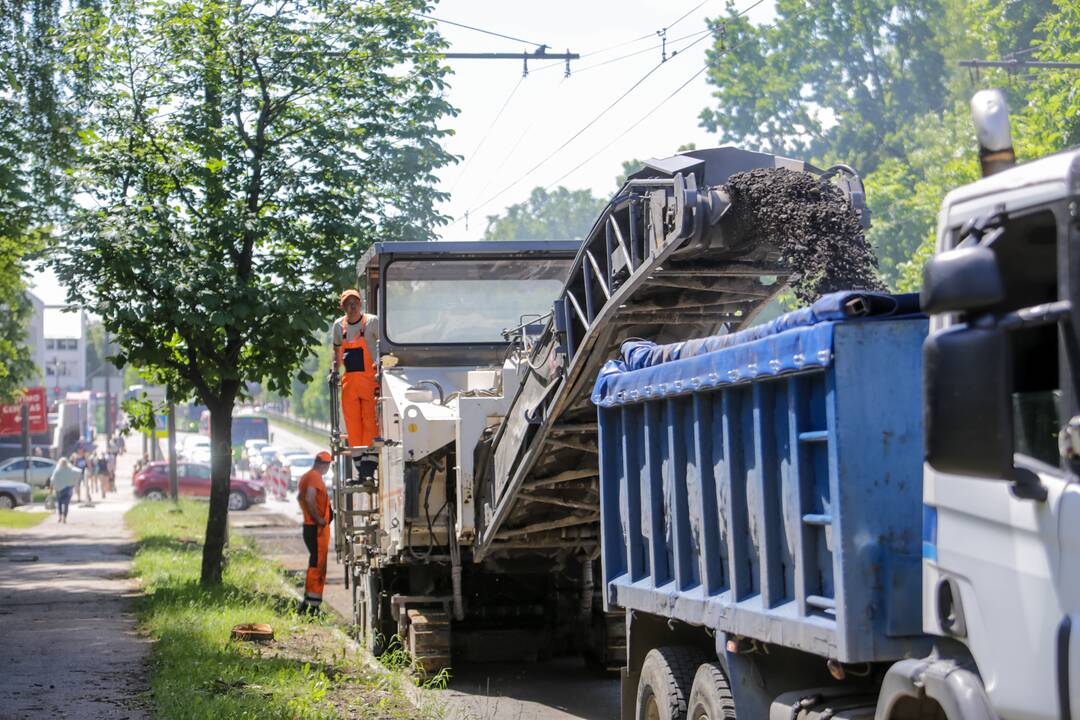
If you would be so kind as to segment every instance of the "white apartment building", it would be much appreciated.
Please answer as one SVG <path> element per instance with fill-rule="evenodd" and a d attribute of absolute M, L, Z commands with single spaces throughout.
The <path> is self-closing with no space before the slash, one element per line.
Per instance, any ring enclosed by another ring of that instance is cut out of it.
<path fill-rule="evenodd" d="M 87 325 L 85 313 L 80 309 L 72 309 L 67 306 L 46 306 L 44 311 L 45 359 L 45 385 L 49 401 L 62 397 L 69 391 L 80 391 L 86 388 L 86 351 Z"/>
<path fill-rule="evenodd" d="M 27 382 L 27 386 L 31 387 L 44 385 L 44 372 L 46 353 L 46 348 L 44 326 L 44 318 L 45 306 L 42 300 L 30 291 L 26 291 L 25 295 L 32 308 L 32 314 L 27 325 L 27 344 L 30 349 L 32 359 L 37 369 L 35 375 Z"/>

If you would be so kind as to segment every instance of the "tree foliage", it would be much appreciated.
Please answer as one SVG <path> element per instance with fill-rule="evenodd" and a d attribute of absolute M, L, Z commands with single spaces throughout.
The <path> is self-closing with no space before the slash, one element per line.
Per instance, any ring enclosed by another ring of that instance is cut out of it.
<path fill-rule="evenodd" d="M 560 186 L 550 192 L 541 187 L 534 188 L 526 201 L 509 206 L 502 215 L 490 215 L 484 235 L 485 240 L 550 240 L 583 239 L 606 204 L 605 199 L 595 197 L 589 189 L 573 190 Z"/>
<path fill-rule="evenodd" d="M 1027 158 L 1067 146 L 1076 129 L 1074 91 L 1076 74 L 1041 75 L 1036 79 L 992 73 L 974 77 L 956 65 L 963 58 L 997 59 L 1016 52 L 1025 58 L 1077 55 L 1075 45 L 1051 43 L 1048 38 L 1068 37 L 1077 24 L 1063 17 L 1056 26 L 1049 18 L 1076 14 L 1075 3 L 1061 0 L 840 0 L 827 2 L 778 0 L 776 23 L 754 27 L 730 6 L 725 14 L 711 22 L 715 39 L 709 54 L 709 76 L 715 104 L 702 112 L 702 126 L 718 133 L 722 141 L 791 155 L 827 166 L 839 161 L 851 164 L 863 174 L 874 224 L 868 236 L 878 255 L 883 276 L 896 287 L 918 287 L 918 275 L 940 204 L 947 190 L 977 177 L 974 135 L 966 103 L 978 87 L 1005 86 L 1013 110 L 1018 146 Z M 1027 152 L 1026 143 L 1037 143 L 1041 152 Z"/>
<path fill-rule="evenodd" d="M 443 98 L 442 39 L 416 13 L 426 10 L 424 0 L 288 2 L 270 5 L 248 1 L 122 0 L 103 9 L 78 11 L 67 25 L 65 38 L 75 63 L 93 63 L 84 94 L 83 155 L 73 174 L 75 190 L 88 200 L 75 215 L 52 263 L 75 301 L 98 315 L 123 348 L 115 360 L 144 367 L 153 380 L 171 387 L 177 400 L 194 395 L 210 409 L 213 444 L 211 509 L 203 560 L 203 583 L 220 582 L 230 468 L 231 412 L 247 381 L 264 381 L 281 392 L 312 349 L 334 307 L 334 293 L 364 247 L 375 239 L 429 238 L 442 218 L 435 213 L 435 170 L 452 159 L 439 145 L 438 119 L 452 110 Z"/>
<path fill-rule="evenodd" d="M 0 402 L 13 402 L 36 372 L 31 349 L 27 344 L 27 322 L 33 310 L 26 296 L 28 265 L 43 246 L 47 221 L 59 205 L 56 179 L 65 154 L 68 118 L 59 99 L 56 60 L 60 52 L 52 36 L 60 3 L 47 1 L 0 0 L 0 209 Z"/>
<path fill-rule="evenodd" d="M 728 14 L 710 23 L 717 38 L 708 53 L 709 81 L 715 88 L 716 107 L 702 111 L 702 124 L 725 141 L 803 157 L 841 158 L 869 173 L 885 158 L 903 154 L 902 130 L 910 120 L 940 105 L 947 98 L 944 77 L 945 58 L 936 35 L 943 0 L 836 0 L 829 2 L 778 0 L 776 23 L 756 27 L 729 6 Z"/>

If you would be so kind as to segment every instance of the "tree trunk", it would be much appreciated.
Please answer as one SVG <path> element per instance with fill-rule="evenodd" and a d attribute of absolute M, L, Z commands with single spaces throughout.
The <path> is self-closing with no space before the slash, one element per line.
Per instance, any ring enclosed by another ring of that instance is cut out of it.
<path fill-rule="evenodd" d="M 223 555 L 227 539 L 228 503 L 232 465 L 232 444 L 231 437 L 234 396 L 222 402 L 210 405 L 211 469 L 211 481 L 210 504 L 203 553 L 200 582 L 205 587 L 222 583 Z"/>

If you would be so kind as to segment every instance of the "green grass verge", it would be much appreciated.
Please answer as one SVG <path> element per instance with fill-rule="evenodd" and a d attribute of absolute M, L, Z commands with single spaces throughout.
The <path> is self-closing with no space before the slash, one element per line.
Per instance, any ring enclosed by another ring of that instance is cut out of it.
<path fill-rule="evenodd" d="M 42 503 L 46 500 L 49 495 L 49 491 L 43 488 L 38 488 L 34 487 L 36 488 L 32 488 L 32 502 L 37 503 Z"/>
<path fill-rule="evenodd" d="M 0 527 L 22 529 L 33 527 L 39 524 L 52 513 L 45 512 L 24 512 L 6 509 L 0 509 Z"/>
<path fill-rule="evenodd" d="M 181 500 L 178 510 L 170 503 L 140 503 L 125 516 L 138 541 L 133 570 L 143 583 L 144 595 L 137 606 L 143 629 L 155 639 L 151 689 L 158 717 L 168 720 L 218 718 L 276 718 L 292 720 L 313 718 L 418 718 L 431 716 L 412 707 L 397 680 L 368 669 L 326 620 L 310 621 L 297 617 L 280 565 L 259 556 L 245 540 L 233 533 L 222 586 L 207 590 L 198 584 L 203 534 L 208 510 L 207 504 Z M 232 627 L 241 623 L 268 623 L 274 628 L 275 640 L 265 646 L 229 640 Z"/>

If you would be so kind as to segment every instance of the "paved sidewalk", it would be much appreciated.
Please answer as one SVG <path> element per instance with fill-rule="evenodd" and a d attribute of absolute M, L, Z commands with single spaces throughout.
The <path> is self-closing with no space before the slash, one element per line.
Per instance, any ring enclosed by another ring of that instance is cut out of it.
<path fill-rule="evenodd" d="M 122 457 L 117 474 L 118 492 L 86 509 L 72 502 L 67 524 L 57 524 L 55 513 L 38 526 L 28 530 L 0 529 L 0 630 L 4 639 L 0 651 L 0 719 L 49 718 L 133 720 L 149 717 L 147 690 L 150 644 L 137 633 L 131 599 L 139 594 L 137 583 L 129 578 L 134 543 L 123 523 L 123 513 L 132 506 L 131 470 L 136 454 Z"/>

